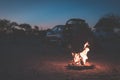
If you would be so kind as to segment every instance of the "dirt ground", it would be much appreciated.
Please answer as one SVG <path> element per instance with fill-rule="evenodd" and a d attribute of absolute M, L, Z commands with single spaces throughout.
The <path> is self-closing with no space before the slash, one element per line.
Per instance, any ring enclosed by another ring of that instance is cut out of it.
<path fill-rule="evenodd" d="M 88 54 L 88 58 L 89 56 L 88 62 L 95 65 L 95 68 L 93 69 L 81 70 L 72 70 L 66 69 L 67 64 L 71 61 L 72 57 L 71 58 L 71 53 L 66 49 L 62 47 L 50 45 L 44 43 L 38 40 L 28 40 L 31 41 L 26 43 L 19 41 L 20 42 L 10 41 L 1 41 L 0 44 L 0 80 L 120 80 L 120 54 L 119 43 L 113 42 L 115 43 L 108 42 L 102 43 L 103 49 L 99 49 L 102 51 L 89 52 Z"/>

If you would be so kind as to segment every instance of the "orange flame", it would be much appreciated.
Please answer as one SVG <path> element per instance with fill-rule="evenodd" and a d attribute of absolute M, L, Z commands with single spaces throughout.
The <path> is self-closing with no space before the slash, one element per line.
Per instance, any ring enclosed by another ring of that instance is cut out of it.
<path fill-rule="evenodd" d="M 87 54 L 90 50 L 88 46 L 89 46 L 89 43 L 87 41 L 84 45 L 84 48 L 82 52 L 78 53 L 72 53 L 72 57 L 73 55 L 74 57 L 73 61 L 77 64 L 84 65 L 86 64 L 86 61 L 88 58 Z"/>

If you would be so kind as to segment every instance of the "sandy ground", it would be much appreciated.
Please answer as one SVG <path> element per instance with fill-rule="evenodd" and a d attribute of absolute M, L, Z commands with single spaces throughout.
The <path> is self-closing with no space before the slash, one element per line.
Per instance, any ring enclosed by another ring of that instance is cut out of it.
<path fill-rule="evenodd" d="M 17 43 L 13 42 L 2 43 L 1 41 L 0 50 L 0 80 L 120 80 L 120 54 L 119 44 L 115 43 L 114 44 L 110 43 L 103 44 L 104 48 L 104 50 L 100 49 L 103 51 L 89 52 L 88 54 L 89 60 L 88 58 L 89 63 L 96 65 L 94 69 L 84 70 L 70 70 L 66 69 L 67 64 L 69 63 L 72 58 L 70 53 L 65 49 L 57 46 L 47 45 L 41 42 L 38 42 L 34 41 L 36 42 L 31 42 L 27 44 L 25 43 Z M 113 47 L 113 45 L 115 46 L 117 47 Z"/>

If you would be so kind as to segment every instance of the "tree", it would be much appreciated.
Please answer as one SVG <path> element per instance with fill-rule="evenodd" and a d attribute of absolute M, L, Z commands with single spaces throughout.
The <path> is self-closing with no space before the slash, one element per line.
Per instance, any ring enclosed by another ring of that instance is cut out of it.
<path fill-rule="evenodd" d="M 114 28 L 120 28 L 120 16 L 113 14 L 108 14 L 106 15 L 99 19 L 99 20 L 95 26 L 93 27 L 97 30 L 101 30 L 108 31 L 112 31 L 113 33 Z"/>
<path fill-rule="evenodd" d="M 11 27 L 12 28 L 16 28 L 14 27 L 18 26 L 18 23 L 16 22 L 12 22 L 10 23 Z"/>
<path fill-rule="evenodd" d="M 37 31 L 39 31 L 39 27 L 38 26 L 34 26 L 34 30 Z"/>
<path fill-rule="evenodd" d="M 20 24 L 19 27 L 25 31 L 29 32 L 30 31 L 32 30 L 31 25 L 24 23 L 22 24 Z"/>
<path fill-rule="evenodd" d="M 35 35 L 39 35 L 39 27 L 35 25 L 33 29 L 33 34 Z"/>
<path fill-rule="evenodd" d="M 0 18 L 0 31 L 6 31 L 10 29 L 12 27 L 10 25 L 10 21 L 5 19 L 1 20 Z"/>

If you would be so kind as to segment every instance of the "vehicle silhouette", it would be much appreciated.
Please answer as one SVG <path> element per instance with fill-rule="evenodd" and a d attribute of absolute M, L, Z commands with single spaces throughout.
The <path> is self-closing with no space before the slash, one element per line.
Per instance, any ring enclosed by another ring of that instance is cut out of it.
<path fill-rule="evenodd" d="M 66 45 L 70 48 L 71 48 L 74 53 L 74 51 L 77 52 L 81 50 L 79 49 L 83 49 L 83 47 L 84 43 L 88 42 L 86 41 L 91 42 L 92 36 L 92 32 L 85 20 L 81 19 L 73 18 L 71 19 L 69 19 L 68 22 L 67 20 L 65 25 L 58 25 L 54 27 L 50 30 L 47 32 L 46 36 L 47 40 L 51 42 L 55 42 L 60 45 Z"/>

